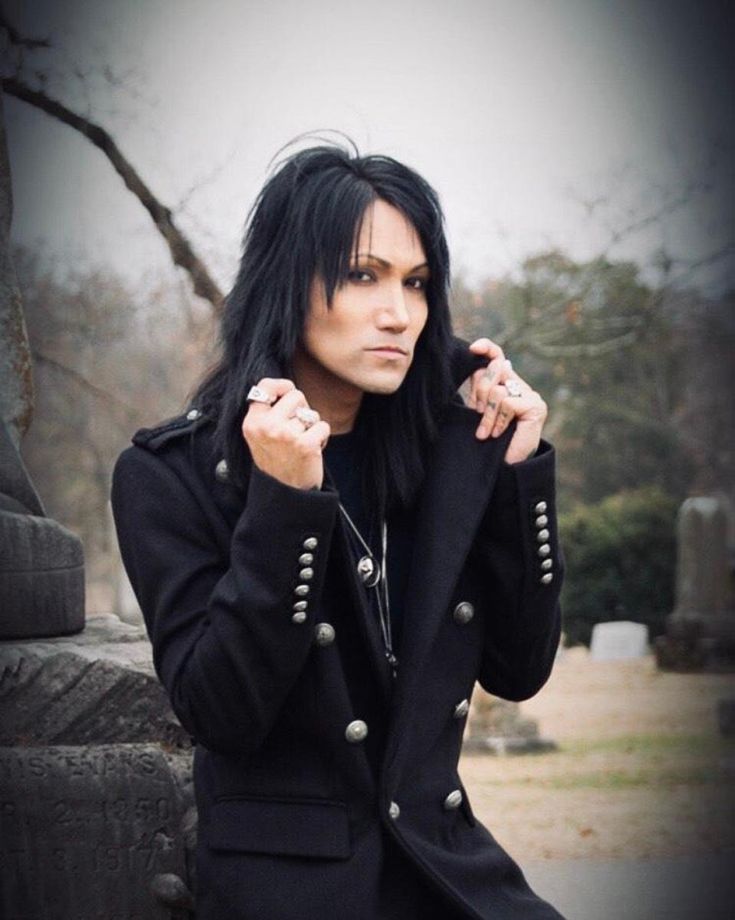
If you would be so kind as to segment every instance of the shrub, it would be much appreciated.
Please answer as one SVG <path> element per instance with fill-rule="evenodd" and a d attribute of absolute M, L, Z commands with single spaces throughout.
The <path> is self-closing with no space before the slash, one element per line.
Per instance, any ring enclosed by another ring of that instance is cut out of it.
<path fill-rule="evenodd" d="M 648 625 L 650 640 L 664 631 L 664 617 L 673 610 L 676 548 L 675 526 L 677 501 L 655 486 L 616 493 L 595 504 L 579 505 L 560 517 L 560 535 L 567 566 L 566 578 L 562 596 L 562 605 L 567 644 L 590 643 L 592 628 L 595 623 L 613 620 L 630 620 Z"/>

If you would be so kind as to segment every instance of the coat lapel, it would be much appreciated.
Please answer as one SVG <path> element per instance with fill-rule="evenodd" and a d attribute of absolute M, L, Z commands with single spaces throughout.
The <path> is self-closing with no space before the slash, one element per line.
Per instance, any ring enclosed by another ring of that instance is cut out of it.
<path fill-rule="evenodd" d="M 465 563 L 475 535 L 490 498 L 500 465 L 515 428 L 512 424 L 500 438 L 480 442 L 475 436 L 478 420 L 477 413 L 458 405 L 451 407 L 434 448 L 421 495 L 412 564 L 406 591 L 403 634 L 394 710 L 386 755 L 386 764 L 390 764 L 399 753 L 402 741 L 407 738 L 426 656 L 443 618 L 447 616 L 454 585 Z"/>

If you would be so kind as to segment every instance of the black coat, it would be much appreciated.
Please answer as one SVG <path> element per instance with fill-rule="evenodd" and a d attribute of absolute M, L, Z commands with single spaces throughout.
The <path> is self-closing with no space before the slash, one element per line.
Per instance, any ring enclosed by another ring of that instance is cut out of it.
<path fill-rule="evenodd" d="M 490 693 L 515 701 L 534 695 L 549 677 L 561 630 L 558 597 L 562 574 L 554 502 L 554 451 L 545 441 L 533 459 L 509 467 L 502 459 L 511 433 L 481 443 L 474 437 L 478 416 L 456 404 L 446 413 L 421 492 L 406 599 L 398 679 L 391 677 L 374 619 L 367 609 L 351 563 L 336 490 L 304 491 L 288 487 L 252 466 L 245 491 L 227 482 L 212 450 L 213 423 L 196 410 L 153 429 L 141 429 L 116 463 L 111 498 L 123 560 L 146 620 L 157 670 L 180 721 L 196 741 L 194 772 L 198 811 L 197 912 L 198 920 L 301 920 L 436 917 L 549 920 L 561 915 L 531 891 L 517 865 L 474 816 L 457 771 L 466 707 L 476 680 Z M 299 599 L 307 600 L 306 611 L 293 610 Z"/>

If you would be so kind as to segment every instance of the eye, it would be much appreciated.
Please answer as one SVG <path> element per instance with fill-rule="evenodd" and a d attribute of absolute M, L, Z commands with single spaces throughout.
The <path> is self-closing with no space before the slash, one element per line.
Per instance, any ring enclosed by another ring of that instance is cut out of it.
<path fill-rule="evenodd" d="M 424 278 L 420 277 L 415 277 L 407 279 L 406 284 L 412 289 L 418 291 L 425 291 L 428 284 L 428 280 Z"/>
<path fill-rule="evenodd" d="M 349 281 L 353 281 L 357 283 L 365 283 L 374 280 L 374 277 L 372 273 L 366 270 L 358 269 L 349 270 L 347 277 Z"/>

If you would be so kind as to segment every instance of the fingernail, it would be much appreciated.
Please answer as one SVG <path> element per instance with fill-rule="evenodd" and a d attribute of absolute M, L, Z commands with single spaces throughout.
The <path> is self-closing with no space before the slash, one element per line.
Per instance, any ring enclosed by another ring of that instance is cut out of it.
<path fill-rule="evenodd" d="M 487 437 L 488 433 L 488 429 L 485 424 L 481 424 L 478 428 L 476 433 L 478 438 L 483 439 Z"/>

